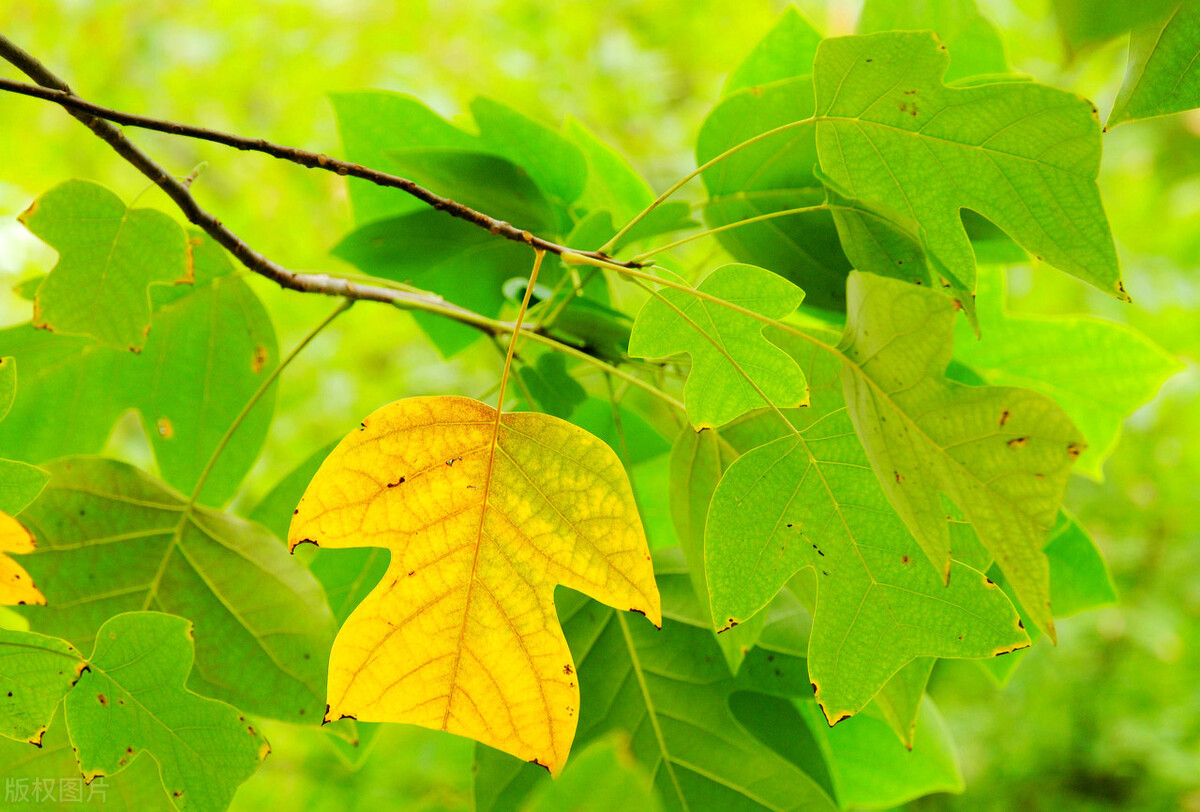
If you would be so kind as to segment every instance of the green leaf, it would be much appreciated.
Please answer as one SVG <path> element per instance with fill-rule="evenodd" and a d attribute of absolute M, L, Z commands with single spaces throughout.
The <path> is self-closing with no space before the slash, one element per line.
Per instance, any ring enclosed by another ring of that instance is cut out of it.
<path fill-rule="evenodd" d="M 722 95 L 729 95 L 741 89 L 770 83 L 783 79 L 811 74 L 816 50 L 822 35 L 807 18 L 793 6 L 787 6 L 774 26 L 763 38 L 737 68 L 728 77 L 722 90 Z"/>
<path fill-rule="evenodd" d="M 576 204 L 591 212 L 606 210 L 617 220 L 628 221 L 649 205 L 655 197 L 650 186 L 622 155 L 603 141 L 575 117 L 567 115 L 562 133 L 584 156 L 588 167 L 587 182 Z M 586 250 L 598 248 L 612 231 L 594 245 L 570 241 L 571 246 Z"/>
<path fill-rule="evenodd" d="M 1005 283 L 1002 273 L 981 274 L 978 316 L 982 340 L 978 340 L 960 323 L 956 336 L 956 357 L 988 384 L 1022 386 L 1052 397 L 1074 422 L 1089 443 L 1078 462 L 1079 471 L 1100 480 L 1104 462 L 1116 447 L 1123 421 L 1139 407 L 1153 399 L 1164 382 L 1182 369 L 1182 364 L 1134 328 L 1088 316 L 1015 316 L 1005 309 Z"/>
<path fill-rule="evenodd" d="M 17 374 L 16 361 L 14 357 L 0 357 L 0 422 L 6 417 L 11 407 L 16 394 Z"/>
<path fill-rule="evenodd" d="M 471 103 L 470 108 L 480 131 L 480 138 L 489 149 L 523 167 L 542 190 L 563 206 L 573 203 L 583 193 L 588 177 L 588 164 L 582 152 L 564 136 L 499 102 L 483 97 L 477 97 Z"/>
<path fill-rule="evenodd" d="M 192 282 L 192 268 L 186 234 L 176 222 L 163 213 L 148 209 L 130 209 L 107 188 L 88 181 L 73 180 L 60 185 L 41 196 L 18 218 L 34 234 L 58 252 L 59 262 L 38 288 L 35 301 L 35 326 L 68 334 L 91 336 L 108 345 L 138 353 L 145 344 L 151 324 L 151 302 L 148 288 L 155 284 Z"/>
<path fill-rule="evenodd" d="M 323 588 L 337 626 L 344 624 L 349 615 L 380 581 L 386 571 L 389 557 L 386 550 L 376 547 L 332 551 L 320 549 L 312 545 L 304 545 L 295 551 L 292 559 L 304 562 Z M 248 514 L 248 518 L 264 525 L 280 540 L 286 539 L 293 513 L 306 488 L 329 453 L 336 446 L 336 442 L 320 448 L 283 478 Z"/>
<path fill-rule="evenodd" d="M 689 421 L 698 429 L 718 427 L 749 411 L 765 406 L 764 397 L 779 407 L 794 407 L 807 401 L 805 378 L 793 359 L 763 336 L 763 323 L 750 316 L 675 289 L 663 288 L 644 304 L 635 322 L 628 349 L 631 355 L 644 358 L 659 358 L 687 352 L 693 364 L 684 390 Z M 764 316 L 779 319 L 791 314 L 803 299 L 805 293 L 786 280 L 758 267 L 730 264 L 711 272 L 696 289 Z"/>
<path fill-rule="evenodd" d="M 22 462 L 0 459 L 0 512 L 15 516 L 40 493 L 48 478 L 47 474 L 40 469 Z M 9 412 L 16 395 L 17 381 L 17 363 L 15 357 L 0 357 L 0 421 L 3 421 Z"/>
<path fill-rule="evenodd" d="M 82 655 L 72 646 L 63 640 L 34 633 L 0 629 L 0 734 L 15 740 L 39 745 L 62 699 L 75 683 L 85 665 Z"/>
<path fill-rule="evenodd" d="M 303 566 L 288 556 L 284 546 L 261 526 L 233 516 L 187 503 L 183 497 L 127 464 L 99 458 L 68 458 L 48 464 L 52 482 L 20 518 L 40 542 L 38 549 L 20 560 L 44 591 L 48 607 L 21 607 L 33 630 L 64 638 L 82 649 L 89 647 L 102 623 L 116 613 L 153 609 L 192 618 L 198 630 L 197 666 L 189 683 L 193 689 L 232 703 L 251 712 L 300 723 L 318 721 L 325 704 L 325 663 L 332 636 L 331 619 L 320 587 Z"/>
<path fill-rule="evenodd" d="M 1178 4 L 1180 0 L 1140 0 L 1134 3 L 1123 0 L 1053 0 L 1053 6 L 1064 39 L 1070 48 L 1084 48 L 1125 33 L 1131 29 L 1142 27 L 1167 17 Z"/>
<path fill-rule="evenodd" d="M 543 353 L 533 365 L 525 364 L 518 369 L 518 374 L 525 389 L 532 397 L 537 408 L 545 413 L 551 414 L 564 419 L 569 419 L 573 411 L 587 399 L 587 394 L 582 385 L 571 376 L 567 370 L 565 356 L 558 353 Z"/>
<path fill-rule="evenodd" d="M 575 756 L 558 780 L 540 783 L 523 807 L 530 812 L 559 812 L 564 809 L 573 812 L 625 812 L 632 809 L 641 812 L 656 812 L 662 808 L 654 791 L 650 775 L 633 759 L 628 736 L 618 733 L 597 740 Z"/>
<path fill-rule="evenodd" d="M 60 711 L 50 726 L 39 749 L 0 737 L 0 776 L 5 783 L 6 799 L 17 809 L 107 812 L 169 812 L 175 809 L 164 791 L 155 762 L 149 758 L 135 759 L 131 764 L 114 775 L 97 777 L 89 784 L 85 785 Z"/>
<path fill-rule="evenodd" d="M 723 474 L 737 455 L 737 451 L 714 431 L 696 432 L 684 426 L 672 449 L 670 465 L 670 504 L 674 529 L 686 561 L 685 567 L 695 600 L 696 610 L 707 628 L 714 628 L 709 603 L 709 589 L 705 572 L 704 539 L 705 523 L 712 497 Z M 761 612 L 746 622 L 715 636 L 732 674 L 737 674 L 746 655 L 759 639 L 766 621 L 766 612 Z M 660 580 L 660 592 L 667 589 L 667 584 Z"/>
<path fill-rule="evenodd" d="M 482 152 L 445 148 L 416 148 L 404 150 L 390 150 L 385 152 L 390 168 L 441 195 L 502 220 L 506 220 L 521 228 L 543 234 L 554 234 L 557 229 L 557 213 L 526 171 L 509 160 Z M 494 240 L 495 236 L 473 225 L 474 230 Z M 443 212 L 434 212 L 443 217 L 449 216 Z"/>
<path fill-rule="evenodd" d="M 887 502 L 857 440 L 846 412 L 838 409 L 798 434 L 783 437 L 744 455 L 729 467 L 713 498 L 705 531 L 705 557 L 713 614 L 720 628 L 752 618 L 802 567 L 813 567 L 817 574 L 817 599 L 807 667 L 817 700 L 831 725 L 859 711 L 899 669 L 917 656 L 986 657 L 1029 645 L 1010 601 L 977 571 L 954 561 L 949 585 L 919 559 L 919 548 Z"/>
<path fill-rule="evenodd" d="M 1096 109 L 1085 100 L 1061 90 L 1029 82 L 988 84 L 954 89 L 941 83 L 950 60 L 945 47 L 928 33 L 885 33 L 825 40 L 819 48 L 814 76 L 817 150 L 822 170 L 851 195 L 907 214 L 919 225 L 932 258 L 964 289 L 974 288 L 975 258 L 959 212 L 966 207 L 988 218 L 1034 256 L 1125 300 L 1115 249 L 1096 185 L 1101 145 Z"/>
<path fill-rule="evenodd" d="M 825 199 L 825 189 L 812 170 L 818 161 L 812 125 L 803 125 L 769 136 L 735 153 L 701 173 L 710 199 L 705 203 L 704 219 L 712 229 L 764 214 L 821 205 Z M 767 268 L 798 284 L 806 291 L 806 305 L 837 311 L 844 308 L 845 277 L 850 267 L 839 245 L 830 211 L 819 210 L 783 216 L 719 232 L 716 238 L 735 259 Z M 812 76 L 803 75 L 736 92 L 722 99 L 704 121 L 697 141 L 696 160 L 700 165 L 753 137 L 810 116 L 814 110 Z"/>
<path fill-rule="evenodd" d="M 1071 516 L 1063 510 L 1044 547 L 1050 568 L 1052 603 L 1055 617 L 1066 617 L 1116 603 L 1117 594 L 1101 552 L 1083 527 Z M 1009 657 L 978 662 L 984 670 L 998 685 L 1005 685 L 1023 660 L 1026 652 L 1020 651 Z M 1002 589 L 1012 597 L 1014 593 L 1011 585 L 997 567 L 993 566 L 989 574 Z M 1035 643 L 1040 636 L 1036 628 L 1030 628 L 1030 637 Z"/>
<path fill-rule="evenodd" d="M 894 807 L 928 794 L 940 792 L 962 793 L 964 785 L 950 733 L 931 699 L 922 703 L 915 735 L 910 748 L 902 747 L 888 732 L 887 723 L 878 711 L 869 710 L 830 729 L 811 702 L 795 702 L 825 754 L 839 803 L 844 808 L 886 809 Z"/>
<path fill-rule="evenodd" d="M 441 148 L 471 150 L 481 150 L 480 139 L 450 124 L 414 97 L 384 90 L 332 94 L 330 98 L 336 117 L 346 158 L 366 166 L 383 167 L 387 162 L 386 152 L 419 148 Z M 349 178 L 348 189 L 355 223 L 359 225 L 427 208 L 425 204 L 394 189 L 379 186 L 364 180 Z"/>
<path fill-rule="evenodd" d="M 370 275 L 413 284 L 482 315 L 498 317 L 505 302 L 502 285 L 513 276 L 528 276 L 533 253 L 523 244 L 497 238 L 485 230 L 437 211 L 426 210 L 368 224 L 353 232 L 334 248 L 332 253 Z M 414 313 L 414 318 L 442 354 L 449 358 L 481 337 L 478 330 L 432 314 Z M 547 280 L 551 285 L 557 277 L 557 268 L 550 267 Z"/>
<path fill-rule="evenodd" d="M 22 325 L 0 331 L 0 343 L 28 370 L 8 419 L 0 423 L 0 448 L 33 464 L 67 454 L 101 452 L 115 422 L 130 408 L 138 410 L 163 477 L 173 486 L 189 494 L 226 431 L 278 362 L 277 342 L 271 322 L 260 301 L 234 270 L 223 250 L 207 237 L 194 236 L 195 286 L 156 289 L 154 327 L 140 357 L 81 338 L 47 333 Z M 273 415 L 275 392 L 273 387 L 257 403 L 228 442 L 199 496 L 201 501 L 219 505 L 230 499 L 257 458 Z M 58 404 L 62 421 L 45 419 L 46 404 Z"/>
<path fill-rule="evenodd" d="M 1137 29 L 1131 35 L 1127 73 L 1108 121 L 1108 127 L 1127 121 L 1170 114 L 1200 107 L 1200 1 L 1186 0 L 1167 16 Z"/>
<path fill-rule="evenodd" d="M 626 465 L 636 466 L 670 451 L 670 445 L 656 429 L 640 414 L 626 404 L 619 404 L 617 412 L 621 423 L 621 432 L 617 431 L 611 402 L 605 398 L 589 397 L 572 412 L 570 422 L 584 429 L 610 446 Z"/>
<path fill-rule="evenodd" d="M 581 711 L 575 747 L 620 730 L 629 733 L 634 757 L 652 774 L 665 810 L 760 809 L 814 810 L 834 808 L 821 787 L 809 774 L 757 738 L 732 711 L 729 698 L 741 690 L 787 696 L 808 692 L 802 660 L 777 653 L 773 662 L 744 673 L 731 679 L 709 630 L 690 624 L 665 619 L 662 631 L 647 631 L 607 608 L 572 593 L 561 595 L 559 612 L 580 673 Z M 484 748 L 477 748 L 476 805 L 480 811 L 514 809 L 534 785 L 547 779 L 544 771 Z"/>
<path fill-rule="evenodd" d="M 845 355 L 842 377 L 848 411 L 884 493 L 940 573 L 952 582 L 950 519 L 941 498 L 943 493 L 961 509 L 981 541 L 1014 585 L 1023 606 L 1038 626 L 1053 637 L 1048 565 L 1042 551 L 1043 541 L 1056 519 L 1072 464 L 1086 445 L 1067 415 L 1051 399 L 1029 390 L 1006 387 L 969 387 L 943 377 L 951 358 L 955 310 L 954 302 L 932 291 L 885 278 L 855 272 L 848 284 L 849 316 L 841 347 Z"/>
<path fill-rule="evenodd" d="M 96 646 L 79 681 L 64 702 L 66 722 L 85 778 L 115 774 L 144 751 L 158 763 L 161 780 L 178 809 L 222 810 L 228 807 L 238 786 L 255 772 L 270 749 L 265 739 L 230 704 L 198 696 L 185 687 L 193 660 L 192 626 L 186 619 L 158 613 L 141 612 L 118 615 L 104 624 L 96 638 Z"/>
<path fill-rule="evenodd" d="M 980 13 L 975 0 L 865 0 L 857 27 L 857 34 L 907 30 L 933 30 L 949 50 L 950 62 L 945 78 L 950 83 L 969 77 L 1011 73 L 1000 36 L 993 25 Z"/>

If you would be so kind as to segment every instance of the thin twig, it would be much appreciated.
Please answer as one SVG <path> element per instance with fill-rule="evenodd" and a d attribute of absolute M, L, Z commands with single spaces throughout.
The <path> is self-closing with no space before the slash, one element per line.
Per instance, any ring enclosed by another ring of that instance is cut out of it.
<path fill-rule="evenodd" d="M 270 142 L 264 139 L 249 138 L 196 126 L 147 117 L 107 108 L 80 98 L 32 57 L 0 35 L 0 54 L 40 84 L 33 85 L 0 78 L 0 90 L 46 100 L 62 106 L 87 124 L 84 117 L 216 143 L 242 150 L 262 153 L 309 168 L 325 170 L 344 176 L 355 177 L 383 187 L 398 189 L 440 211 L 484 229 L 497 236 L 557 255 L 572 253 L 605 259 L 632 267 L 640 267 L 640 263 L 613 260 L 605 254 L 595 251 L 580 251 L 537 237 L 530 232 L 444 197 L 408 179 L 322 154 Z M 28 69 L 38 63 L 40 76 Z"/>

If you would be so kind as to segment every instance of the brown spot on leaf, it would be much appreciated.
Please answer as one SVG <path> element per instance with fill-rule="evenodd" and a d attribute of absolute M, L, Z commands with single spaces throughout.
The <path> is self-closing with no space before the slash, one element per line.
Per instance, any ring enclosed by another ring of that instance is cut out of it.
<path fill-rule="evenodd" d="M 1007 442 L 1008 448 L 1021 448 L 1028 444 L 1028 437 L 1019 437 L 1011 439 Z"/>
<path fill-rule="evenodd" d="M 388 489 L 392 488 L 397 486 L 406 482 L 406 477 L 402 476 L 395 482 L 386 484 Z"/>
<path fill-rule="evenodd" d="M 894 478 L 897 483 L 903 483 L 904 479 L 903 475 L 898 471 L 894 471 Z"/>
<path fill-rule="evenodd" d="M 43 725 L 27 742 L 40 749 L 42 746 L 42 740 L 47 728 Z"/>
<path fill-rule="evenodd" d="M 172 421 L 168 418 L 164 416 L 156 419 L 156 428 L 159 435 L 162 439 L 168 440 L 174 438 L 174 430 Z"/>
<path fill-rule="evenodd" d="M 100 705 L 106 707 L 108 706 L 108 700 L 105 694 L 99 693 L 97 696 L 97 700 Z"/>
<path fill-rule="evenodd" d="M 906 565 L 910 563 L 912 559 L 907 554 L 903 554 L 905 555 L 902 555 L 902 563 Z"/>
<path fill-rule="evenodd" d="M 569 675 L 573 673 L 572 667 L 569 663 L 563 666 L 563 672 L 565 675 Z"/>
<path fill-rule="evenodd" d="M 1082 452 L 1085 446 L 1075 443 L 1068 444 L 1067 451 L 1068 455 L 1073 459 L 1078 458 Z"/>
<path fill-rule="evenodd" d="M 268 349 L 265 346 L 257 345 L 254 350 L 251 362 L 251 366 L 253 373 L 257 374 L 261 372 L 265 366 L 269 357 Z"/>
<path fill-rule="evenodd" d="M 1011 416 L 1011 412 L 1007 409 L 1004 409 L 1001 414 L 999 421 L 999 426 L 1004 426 L 1009 420 Z"/>

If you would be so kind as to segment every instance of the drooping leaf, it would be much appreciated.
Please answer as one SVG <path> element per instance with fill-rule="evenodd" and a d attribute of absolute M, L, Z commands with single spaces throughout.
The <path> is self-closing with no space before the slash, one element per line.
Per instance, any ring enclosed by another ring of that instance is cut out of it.
<path fill-rule="evenodd" d="M 932 29 L 949 50 L 950 65 L 944 77 L 949 84 L 970 77 L 1011 73 L 1000 36 L 993 25 L 980 13 L 976 0 L 865 0 L 857 26 L 857 34 L 868 34 L 889 31 Z"/>
<path fill-rule="evenodd" d="M 14 554 L 22 555 L 32 553 L 35 548 L 35 540 L 28 530 L 12 516 L 0 511 L 0 605 L 42 605 L 46 603 L 45 597 L 38 589 L 29 573 L 10 556 Z"/>
<path fill-rule="evenodd" d="M 155 289 L 154 326 L 140 356 L 131 355 L 79 337 L 50 334 L 22 325 L 0 331 L 0 345 L 17 357 L 23 370 L 18 395 L 8 419 L 0 423 L 0 448 L 21 459 L 36 463 L 64 455 L 100 452 L 114 424 L 127 409 L 138 409 L 164 479 L 189 495 L 218 444 L 246 403 L 279 362 L 275 331 L 259 299 L 235 272 L 225 252 L 210 238 L 192 235 L 195 285 Z M 274 387 L 261 398 L 236 431 L 218 459 L 198 498 L 205 503 L 222 504 L 230 499 L 257 458 L 274 411 Z M 45 420 L 44 408 L 47 403 L 61 404 L 62 422 Z"/>
<path fill-rule="evenodd" d="M 842 378 L 848 412 L 885 495 L 940 573 L 952 582 L 950 519 L 941 498 L 943 493 L 961 509 L 982 543 L 1014 585 L 1023 607 L 1042 630 L 1053 636 L 1048 566 L 1041 547 L 1056 519 L 1072 464 L 1086 444 L 1066 413 L 1049 398 L 1029 390 L 1006 387 L 968 387 L 943 377 L 951 358 L 955 304 L 930 290 L 856 271 L 848 283 L 849 316 L 841 347 L 845 355 Z"/>
<path fill-rule="evenodd" d="M 78 681 L 64 701 L 65 718 L 84 778 L 115 774 L 144 752 L 157 762 L 163 785 L 177 809 L 218 810 L 227 808 L 237 787 L 255 772 L 270 748 L 261 734 L 230 704 L 196 695 L 186 687 L 194 656 L 191 624 L 186 619 L 154 612 L 121 613 L 104 624 L 96 638 L 96 645 Z"/>
<path fill-rule="evenodd" d="M 327 719 L 405 722 L 464 735 L 541 764 L 555 774 L 561 770 L 572 740 L 580 707 L 573 662 L 555 615 L 552 589 L 562 583 L 625 610 L 637 610 L 659 625 L 661 615 L 647 547 L 624 470 L 615 454 L 597 439 L 554 417 L 531 413 L 496 414 L 489 406 L 466 398 L 409 398 L 381 408 L 338 445 L 310 484 L 291 524 L 289 546 L 310 542 L 326 548 L 378 546 L 394 553 L 386 576 L 352 614 L 335 641 L 331 657 Z"/>
<path fill-rule="evenodd" d="M 657 633 L 579 595 L 564 594 L 559 601 L 564 628 L 580 659 L 580 680 L 583 697 L 579 737 L 580 745 L 620 730 L 629 733 L 634 757 L 651 775 L 664 809 L 818 810 L 835 808 L 817 778 L 758 738 L 734 712 L 729 701 L 737 693 L 747 691 L 785 697 L 808 693 L 803 661 L 780 652 L 758 667 L 731 678 L 710 631 L 690 622 L 667 620 Z M 546 779 L 545 773 L 488 749 L 477 748 L 476 807 L 482 812 L 517 809 L 528 792 Z M 802 720 L 790 738 L 807 737 Z M 823 769 L 814 750 L 818 763 L 803 765 L 812 771 Z"/>
<path fill-rule="evenodd" d="M 0 629 L 0 735 L 22 742 L 40 745 L 44 734 L 51 722 L 61 701 L 75 683 L 86 663 L 79 651 L 65 641 L 35 633 Z"/>
<path fill-rule="evenodd" d="M 810 21 L 793 6 L 789 5 L 784 10 L 774 26 L 759 42 L 736 69 L 727 78 L 721 94 L 728 95 L 744 88 L 763 85 L 796 76 L 811 75 L 814 57 L 822 36 Z"/>
<path fill-rule="evenodd" d="M 1170 114 L 1200 107 L 1200 1 L 1186 0 L 1162 18 L 1138 27 L 1131 34 L 1127 74 L 1108 120 L 1108 127 L 1127 121 Z"/>
<path fill-rule="evenodd" d="M 48 478 L 47 473 L 29 464 L 0 458 L 0 514 L 16 515 L 40 493 Z M 17 387 L 17 366 L 16 357 L 0 357 L 0 422 L 7 416 L 15 399 Z M 4 576 L 0 575 L 0 582 L 4 581 Z"/>
<path fill-rule="evenodd" d="M 663 288 L 649 299 L 638 314 L 630 340 L 630 355 L 645 358 L 659 358 L 687 352 L 693 363 L 685 388 L 685 402 L 690 422 L 697 429 L 718 427 L 753 409 L 765 407 L 764 396 L 778 407 L 794 407 L 807 401 L 805 378 L 793 359 L 763 336 L 763 322 L 727 307 L 675 289 Z M 795 311 L 805 293 L 786 280 L 758 267 L 730 264 L 713 271 L 696 287 L 699 291 L 767 317 L 781 319 Z"/>
<path fill-rule="evenodd" d="M 153 609 L 188 617 L 197 625 L 197 664 L 188 684 L 195 690 L 230 702 L 250 712 L 301 723 L 314 721 L 324 703 L 324 658 L 331 636 L 331 618 L 320 588 L 304 567 L 289 557 L 280 542 L 257 524 L 187 502 L 185 498 L 129 465 L 101 458 L 64 458 L 46 466 L 53 478 L 38 500 L 21 515 L 38 540 L 38 549 L 20 560 L 46 592 L 48 606 L 22 609 L 33 630 L 63 638 L 85 651 L 90 647 L 101 624 L 116 613 Z"/>
<path fill-rule="evenodd" d="M 1062 90 L 1028 82 L 987 84 L 955 89 L 942 84 L 949 61 L 946 47 L 929 34 L 894 32 L 824 40 L 818 50 L 814 78 L 817 152 L 822 170 L 855 198 L 876 202 L 910 216 L 922 229 L 928 250 L 961 288 L 974 289 L 975 259 L 959 211 L 967 207 L 992 221 L 1034 256 L 1125 300 L 1115 250 L 1096 184 L 1100 155 L 1100 130 L 1094 106 Z"/>
<path fill-rule="evenodd" d="M 1178 361 L 1133 328 L 1087 316 L 1020 316 L 1009 314 L 1005 307 L 1005 286 L 1002 274 L 992 273 L 980 275 L 978 315 L 981 341 L 960 323 L 955 340 L 955 356 L 988 384 L 1027 387 L 1051 397 L 1067 413 L 1089 443 L 1076 464 L 1081 471 L 1099 480 L 1104 462 L 1117 445 L 1123 420 L 1154 397 L 1165 380 L 1183 368 Z"/>
<path fill-rule="evenodd" d="M 192 269 L 186 234 L 173 219 L 152 209 L 130 209 L 112 192 L 99 184 L 73 179 L 40 196 L 19 219 L 34 234 L 60 253 L 57 265 L 38 288 L 35 300 L 35 326 L 68 334 L 90 336 L 110 346 L 139 353 L 146 342 L 151 325 L 151 300 L 148 288 L 154 284 L 191 283 Z"/>

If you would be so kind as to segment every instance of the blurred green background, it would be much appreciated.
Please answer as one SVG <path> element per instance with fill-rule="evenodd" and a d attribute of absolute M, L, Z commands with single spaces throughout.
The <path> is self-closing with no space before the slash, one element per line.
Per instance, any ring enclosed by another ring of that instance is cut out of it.
<path fill-rule="evenodd" d="M 932 796 L 911 805 L 920 809 L 1200 809 L 1200 314 L 1200 111 L 1182 115 L 1121 126 L 1106 136 L 1101 185 L 1134 304 L 1128 307 L 1058 272 L 1017 267 L 1009 273 L 1014 310 L 1036 313 L 1091 313 L 1132 324 L 1188 363 L 1156 400 L 1133 417 L 1101 483 L 1076 478 L 1066 501 L 1095 537 L 1111 564 L 1121 605 L 1062 622 L 1059 647 L 1037 646 L 1002 689 L 970 662 L 941 663 L 930 688 L 958 742 L 967 789 L 963 796 Z M 455 121 L 475 94 L 492 96 L 553 125 L 572 114 L 622 151 L 659 190 L 692 168 L 695 136 L 728 73 L 769 28 L 785 3 L 763 1 L 659 0 L 655 3 L 507 0 L 442 3 L 407 0 L 5 0 L 0 6 L 0 30 L 65 77 L 80 94 L 100 104 L 338 154 L 339 146 L 327 92 L 372 87 L 410 92 Z M 398 397 L 426 393 L 480 395 L 493 386 L 500 362 L 487 342 L 443 362 L 404 313 L 362 304 L 327 331 L 285 375 L 269 445 L 237 504 L 251 505 L 291 468 L 375 408 Z M 274 754 L 238 794 L 234 809 L 470 809 L 472 744 L 445 734 L 403 727 L 384 728 L 364 753 L 347 758 L 322 734 L 268 724 Z M 204 163 L 193 189 L 201 202 L 260 251 L 297 270 L 347 270 L 327 253 L 351 225 L 343 181 L 255 155 L 151 133 L 134 132 L 136 142 L 180 176 Z M 28 320 L 29 304 L 8 292 L 14 283 L 50 268 L 54 257 L 14 221 L 35 196 L 69 177 L 87 177 L 174 214 L 169 202 L 103 144 L 52 104 L 0 95 L 0 326 Z M 1106 112 L 1124 75 L 1125 41 L 1121 38 L 1073 54 L 1063 45 L 1049 0 L 983 0 L 1017 70 L 1084 94 Z M 271 311 L 285 351 L 333 307 L 333 301 L 285 294 L 254 277 L 252 283 Z M 852 32 L 860 4 L 852 0 L 797 0 L 798 7 L 829 35 Z M 110 441 L 126 456 L 153 464 L 135 423 L 128 420 Z"/>

